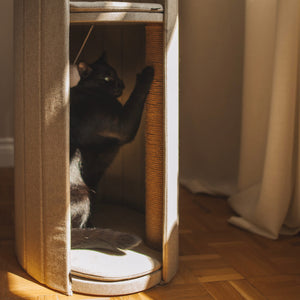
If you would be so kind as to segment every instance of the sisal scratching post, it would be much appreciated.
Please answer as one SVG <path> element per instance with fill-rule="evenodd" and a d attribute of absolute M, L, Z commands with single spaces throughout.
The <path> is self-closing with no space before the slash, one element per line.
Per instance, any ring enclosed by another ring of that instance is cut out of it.
<path fill-rule="evenodd" d="M 155 74 L 151 89 L 146 102 L 146 144 L 145 148 L 146 154 L 145 161 L 146 167 L 145 176 L 146 182 L 145 186 L 146 192 L 146 237 L 148 245 L 156 249 L 161 250 L 163 237 L 163 211 L 164 189 L 164 52 L 163 26 L 159 25 L 148 25 L 146 28 L 146 64 L 154 66 Z"/>

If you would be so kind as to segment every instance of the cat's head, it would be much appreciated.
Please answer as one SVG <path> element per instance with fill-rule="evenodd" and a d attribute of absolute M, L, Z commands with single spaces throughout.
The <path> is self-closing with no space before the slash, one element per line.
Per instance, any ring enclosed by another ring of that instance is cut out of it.
<path fill-rule="evenodd" d="M 121 96 L 124 88 L 125 87 L 123 81 L 119 78 L 115 69 L 110 66 L 107 62 L 106 52 L 104 52 L 100 58 L 90 65 L 84 62 L 80 62 L 78 65 L 78 71 L 80 76 L 80 80 L 79 85 L 92 88 L 98 88 L 116 97 Z"/>

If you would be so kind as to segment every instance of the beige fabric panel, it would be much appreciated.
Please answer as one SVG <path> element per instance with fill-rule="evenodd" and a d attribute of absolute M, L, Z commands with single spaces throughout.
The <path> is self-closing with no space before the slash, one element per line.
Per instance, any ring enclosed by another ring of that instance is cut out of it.
<path fill-rule="evenodd" d="M 14 110 L 14 126 L 15 148 L 14 152 L 15 158 L 14 176 L 15 178 L 15 192 L 14 190 L 15 198 L 15 237 L 17 257 L 21 265 L 26 269 L 26 262 L 24 253 L 25 245 L 25 194 L 24 157 L 24 136 L 23 132 L 24 116 L 24 101 L 23 92 L 24 88 L 23 83 L 23 73 L 24 65 L 23 58 L 24 38 L 23 36 L 24 20 L 23 12 L 24 0 L 15 0 L 14 17 L 15 22 L 14 31 L 14 37 L 15 45 L 19 45 L 15 49 L 14 59 L 15 71 L 14 83 L 15 87 L 15 92 L 14 99 L 15 97 Z"/>
<path fill-rule="evenodd" d="M 69 202 L 69 141 L 68 134 L 69 128 L 68 105 L 68 43 L 69 17 L 68 2 L 59 0 L 49 1 L 20 1 L 16 2 L 16 52 L 16 81 L 20 81 L 16 87 L 15 117 L 16 145 L 16 207 L 17 253 L 21 264 L 31 276 L 50 287 L 69 294 L 71 293 L 69 278 L 69 262 L 68 253 L 70 237 Z"/>
<path fill-rule="evenodd" d="M 164 184 L 165 188 L 164 193 L 164 210 L 163 214 L 164 218 L 163 223 L 163 270 L 162 275 L 165 282 L 170 281 L 176 273 L 178 266 L 178 154 L 179 143 L 178 138 L 179 113 L 178 108 L 179 95 L 178 90 L 178 78 L 179 62 L 178 49 L 179 45 L 178 34 L 178 0 L 165 0 L 165 7 L 165 91 L 165 165 Z"/>
<path fill-rule="evenodd" d="M 43 138 L 42 150 L 44 167 L 43 168 L 43 183 L 45 208 L 44 221 L 46 225 L 44 229 L 45 233 L 45 262 L 46 284 L 51 285 L 52 288 L 58 289 L 68 292 L 70 291 L 69 274 L 70 265 L 69 258 L 70 241 L 69 168 L 69 105 L 68 101 L 69 89 L 69 13 L 69 2 L 60 0 L 50 1 L 44 0 L 44 9 L 42 13 L 42 19 L 44 22 L 43 38 L 44 42 L 43 60 L 42 95 L 43 103 L 42 112 L 43 128 L 42 132 Z M 53 43 L 53 37 L 55 37 L 55 43 Z"/>
<path fill-rule="evenodd" d="M 40 66 L 41 60 L 41 42 L 39 35 L 41 29 L 40 2 L 24 1 L 24 69 L 23 73 L 24 91 L 24 126 L 25 146 L 24 150 L 25 182 L 25 230 L 27 270 L 39 278 L 40 282 L 45 282 L 44 273 L 44 268 L 43 221 L 43 203 L 39 203 L 42 199 L 42 160 L 40 148 L 42 142 L 41 129 L 41 103 L 40 99 L 41 89 L 41 70 Z"/>

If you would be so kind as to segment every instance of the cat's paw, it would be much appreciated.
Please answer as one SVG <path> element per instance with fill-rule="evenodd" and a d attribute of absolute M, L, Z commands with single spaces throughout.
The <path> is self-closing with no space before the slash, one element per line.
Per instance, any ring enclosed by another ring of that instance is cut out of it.
<path fill-rule="evenodd" d="M 144 68 L 141 73 L 137 75 L 137 80 L 139 83 L 146 84 L 150 85 L 152 83 L 154 76 L 154 68 L 152 66 L 148 66 Z"/>

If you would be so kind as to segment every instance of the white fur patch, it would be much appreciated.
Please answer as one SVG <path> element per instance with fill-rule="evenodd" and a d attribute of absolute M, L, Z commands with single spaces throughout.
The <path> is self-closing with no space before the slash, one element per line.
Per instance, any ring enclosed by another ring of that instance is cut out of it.
<path fill-rule="evenodd" d="M 77 85 L 80 80 L 80 77 L 77 65 L 72 64 L 71 66 L 70 64 L 70 87 L 73 87 Z"/>

